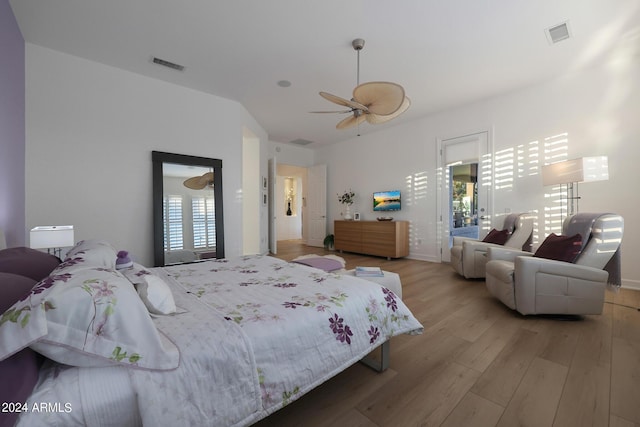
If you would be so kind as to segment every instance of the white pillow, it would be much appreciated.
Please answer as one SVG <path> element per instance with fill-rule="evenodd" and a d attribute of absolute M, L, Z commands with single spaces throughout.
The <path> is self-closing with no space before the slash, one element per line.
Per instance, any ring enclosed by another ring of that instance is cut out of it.
<path fill-rule="evenodd" d="M 169 287 L 161 278 L 155 275 L 140 264 L 134 263 L 132 268 L 120 270 L 130 282 L 134 284 L 138 294 L 150 313 L 164 315 L 175 313 L 177 310 L 173 296 Z"/>
<path fill-rule="evenodd" d="M 170 314 L 175 313 L 177 309 L 169 286 L 160 278 L 154 275 L 147 275 L 143 277 L 144 282 L 136 285 L 136 287 L 138 294 L 150 313 L 157 314 Z"/>

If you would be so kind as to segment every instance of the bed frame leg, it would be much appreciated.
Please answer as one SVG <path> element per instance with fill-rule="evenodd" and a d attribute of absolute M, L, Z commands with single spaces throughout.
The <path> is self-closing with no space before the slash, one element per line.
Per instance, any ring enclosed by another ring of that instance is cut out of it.
<path fill-rule="evenodd" d="M 386 340 L 380 347 L 380 360 L 376 360 L 372 358 L 366 357 L 360 360 L 360 362 L 378 372 L 382 372 L 386 370 L 389 366 L 390 352 L 390 340 Z"/>

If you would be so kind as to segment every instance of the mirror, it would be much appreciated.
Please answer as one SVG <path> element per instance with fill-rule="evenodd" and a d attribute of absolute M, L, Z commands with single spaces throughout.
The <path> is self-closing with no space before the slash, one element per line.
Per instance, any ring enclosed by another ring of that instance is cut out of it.
<path fill-rule="evenodd" d="M 152 155 L 153 169 L 153 216 L 154 238 L 154 265 L 159 266 L 196 261 L 209 258 L 224 258 L 224 234 L 222 188 L 222 160 L 154 151 Z"/>

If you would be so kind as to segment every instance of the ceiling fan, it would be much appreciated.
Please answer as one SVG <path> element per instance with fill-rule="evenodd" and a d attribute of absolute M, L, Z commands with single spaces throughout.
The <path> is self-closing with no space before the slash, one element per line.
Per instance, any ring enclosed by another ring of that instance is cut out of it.
<path fill-rule="evenodd" d="M 195 176 L 188 179 L 183 182 L 183 185 L 188 188 L 196 190 L 204 189 L 206 187 L 213 187 L 214 177 L 213 172 L 208 172 L 200 176 Z"/>
<path fill-rule="evenodd" d="M 404 88 L 396 83 L 379 81 L 360 84 L 360 53 L 366 41 L 359 38 L 352 41 L 352 46 L 357 52 L 357 86 L 354 88 L 351 101 L 326 92 L 318 92 L 322 97 L 336 104 L 350 108 L 346 110 L 336 111 L 314 111 L 314 113 L 352 113 L 349 117 L 342 120 L 336 125 L 336 129 L 346 129 L 360 124 L 365 121 L 372 124 L 378 124 L 386 122 L 398 116 L 407 110 L 411 104 L 409 98 L 405 96 Z"/>

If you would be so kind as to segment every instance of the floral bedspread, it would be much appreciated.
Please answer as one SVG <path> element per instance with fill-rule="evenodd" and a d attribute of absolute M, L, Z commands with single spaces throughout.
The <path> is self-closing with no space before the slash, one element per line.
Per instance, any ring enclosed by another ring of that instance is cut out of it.
<path fill-rule="evenodd" d="M 181 352 L 181 366 L 173 372 L 132 371 L 132 380 L 137 390 L 144 425 L 203 425 L 248 425 L 272 413 L 353 364 L 392 336 L 404 333 L 422 333 L 422 326 L 394 293 L 378 284 L 350 276 L 343 276 L 265 256 L 248 256 L 152 269 L 170 284 L 176 303 L 186 313 L 155 319 L 156 325 L 177 344 Z M 149 388 L 171 390 L 167 393 L 148 393 Z"/>

